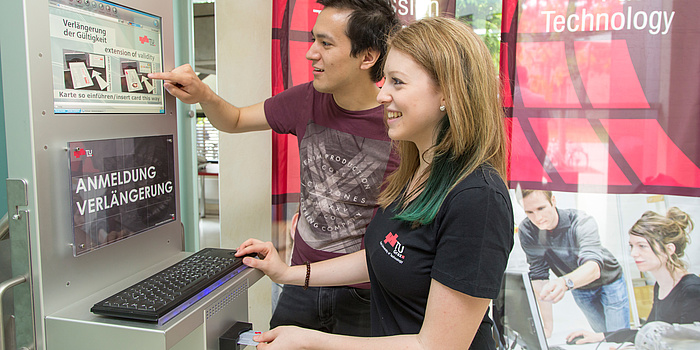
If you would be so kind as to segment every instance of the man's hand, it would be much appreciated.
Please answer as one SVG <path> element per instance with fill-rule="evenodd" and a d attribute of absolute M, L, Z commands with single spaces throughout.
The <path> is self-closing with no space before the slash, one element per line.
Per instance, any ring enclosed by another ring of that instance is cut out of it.
<path fill-rule="evenodd" d="M 191 104 L 200 103 L 204 103 L 208 101 L 214 93 L 208 86 L 199 79 L 189 64 L 185 64 L 176 68 L 169 72 L 155 73 L 149 73 L 147 77 L 154 79 L 161 79 L 164 83 L 164 87 L 169 93 L 185 103 Z"/>
<path fill-rule="evenodd" d="M 542 287 L 539 296 L 539 300 L 547 302 L 556 303 L 560 301 L 564 296 L 566 291 L 568 290 L 565 284 L 565 282 L 562 278 L 558 278 L 550 281 Z"/>

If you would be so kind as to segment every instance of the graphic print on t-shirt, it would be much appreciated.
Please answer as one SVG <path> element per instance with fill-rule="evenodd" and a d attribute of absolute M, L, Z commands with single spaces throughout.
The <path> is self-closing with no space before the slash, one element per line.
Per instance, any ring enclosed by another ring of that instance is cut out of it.
<path fill-rule="evenodd" d="M 393 259 L 397 261 L 398 263 L 403 264 L 405 258 L 404 251 L 405 246 L 401 244 L 398 239 L 398 234 L 394 234 L 390 231 L 385 237 L 383 241 L 380 241 L 380 245 L 383 250 Z"/>
<path fill-rule="evenodd" d="M 301 185 L 300 218 L 297 229 L 304 242 L 313 249 L 336 253 L 351 253 L 360 250 L 362 236 L 371 219 L 384 175 L 391 145 L 389 142 L 361 137 L 324 127 L 309 121 L 303 139 L 300 144 Z"/>

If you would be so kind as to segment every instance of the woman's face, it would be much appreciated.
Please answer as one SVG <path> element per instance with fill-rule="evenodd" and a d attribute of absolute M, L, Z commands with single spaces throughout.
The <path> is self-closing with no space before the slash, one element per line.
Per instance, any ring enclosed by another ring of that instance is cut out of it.
<path fill-rule="evenodd" d="M 654 253 L 650 244 L 646 238 L 634 235 L 629 235 L 629 243 L 631 251 L 630 252 L 631 256 L 634 260 L 640 272 L 654 272 L 664 268 L 668 258 L 663 253 L 661 258 Z"/>
<path fill-rule="evenodd" d="M 420 151 L 424 151 L 435 143 L 436 127 L 438 123 L 446 113 L 439 109 L 445 104 L 437 85 L 421 65 L 416 62 L 409 56 L 398 50 L 391 49 L 387 56 L 384 68 L 385 82 L 376 100 L 385 106 L 389 137 L 394 140 L 410 141 L 415 143 Z"/>

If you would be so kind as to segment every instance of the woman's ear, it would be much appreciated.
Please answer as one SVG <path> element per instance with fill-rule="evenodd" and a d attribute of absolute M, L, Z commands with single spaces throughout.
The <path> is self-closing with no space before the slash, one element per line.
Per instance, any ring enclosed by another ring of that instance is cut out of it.
<path fill-rule="evenodd" d="M 671 243 L 669 243 L 665 245 L 665 248 L 666 252 L 668 255 L 669 256 L 673 255 L 676 251 L 676 247 L 675 244 Z"/>

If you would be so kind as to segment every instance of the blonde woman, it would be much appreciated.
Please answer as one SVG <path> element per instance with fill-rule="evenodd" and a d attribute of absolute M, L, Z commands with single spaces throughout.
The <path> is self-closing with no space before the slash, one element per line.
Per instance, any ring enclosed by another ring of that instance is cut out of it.
<path fill-rule="evenodd" d="M 355 337 L 335 335 L 294 327 L 278 327 L 255 338 L 261 349 L 495 349 L 488 312 L 489 302 L 498 295 L 502 278 L 513 243 L 513 222 L 512 207 L 505 182 L 505 140 L 497 74 L 485 44 L 467 26 L 455 20 L 431 17 L 417 22 L 399 31 L 389 39 L 389 51 L 384 69 L 385 82 L 376 100 L 385 106 L 388 134 L 396 143 L 401 160 L 398 169 L 388 179 L 379 199 L 380 208 L 367 228 L 363 251 L 323 262 L 290 267 L 283 263 L 271 244 L 252 239 L 240 245 L 238 255 L 260 253 L 265 259 L 244 258 L 244 264 L 263 270 L 274 282 L 307 286 L 352 284 L 369 281 L 371 285 L 371 319 L 372 337 Z"/>

